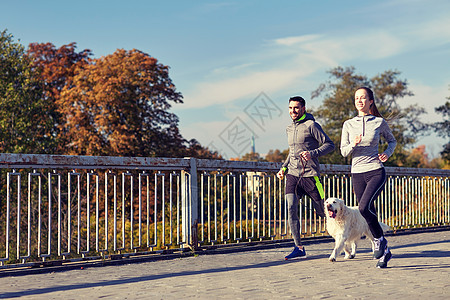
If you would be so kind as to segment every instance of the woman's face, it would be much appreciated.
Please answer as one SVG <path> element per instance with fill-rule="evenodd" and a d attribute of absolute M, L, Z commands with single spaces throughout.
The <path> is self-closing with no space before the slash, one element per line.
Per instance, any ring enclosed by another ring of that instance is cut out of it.
<path fill-rule="evenodd" d="M 365 115 L 370 114 L 370 107 L 373 102 L 373 100 L 369 100 L 369 96 L 366 90 L 364 89 L 360 89 L 355 92 L 355 106 L 359 113 L 359 115 Z"/>

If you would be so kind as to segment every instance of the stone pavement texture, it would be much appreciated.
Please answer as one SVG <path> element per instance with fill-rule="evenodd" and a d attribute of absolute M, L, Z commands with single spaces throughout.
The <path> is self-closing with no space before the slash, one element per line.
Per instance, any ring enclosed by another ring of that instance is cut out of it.
<path fill-rule="evenodd" d="M 376 261 L 371 258 L 370 242 L 362 239 L 355 259 L 345 261 L 341 255 L 334 264 L 327 259 L 335 243 L 327 242 L 305 245 L 308 259 L 284 261 L 284 256 L 290 252 L 291 248 L 279 248 L 233 253 L 195 256 L 168 260 L 81 269 L 60 272 L 14 276 L 0 278 L 0 298 L 49 299 L 175 299 L 187 298 L 208 299 L 289 299 L 301 298 L 315 299 L 450 299 L 450 231 L 446 230 L 402 235 L 388 236 L 389 245 L 393 253 L 393 258 L 386 269 L 376 269 Z"/>

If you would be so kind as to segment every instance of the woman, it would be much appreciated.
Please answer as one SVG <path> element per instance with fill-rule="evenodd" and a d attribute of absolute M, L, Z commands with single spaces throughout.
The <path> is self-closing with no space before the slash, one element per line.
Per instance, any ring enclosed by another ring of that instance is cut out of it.
<path fill-rule="evenodd" d="M 344 122 L 341 139 L 341 152 L 344 157 L 352 154 L 352 164 L 351 168 L 353 188 L 359 205 L 359 210 L 367 222 L 374 239 L 374 257 L 379 260 L 377 264 L 377 268 L 385 268 L 392 255 L 387 245 L 387 241 L 379 223 L 374 203 L 384 187 L 386 179 L 386 175 L 383 163 L 387 161 L 392 154 L 396 146 L 396 141 L 387 123 L 382 117 L 378 110 L 374 101 L 374 94 L 368 87 L 359 87 L 355 93 L 355 106 L 358 112 L 358 116 Z M 378 149 L 380 138 L 382 135 L 388 143 L 388 147 L 383 153 L 379 154 Z"/>

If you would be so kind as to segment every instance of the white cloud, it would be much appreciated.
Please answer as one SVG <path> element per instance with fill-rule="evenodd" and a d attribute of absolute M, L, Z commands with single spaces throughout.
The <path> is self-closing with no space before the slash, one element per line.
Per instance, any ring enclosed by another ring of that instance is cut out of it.
<path fill-rule="evenodd" d="M 403 108 L 412 104 L 419 104 L 424 107 L 427 113 L 422 117 L 422 121 L 427 122 L 437 122 L 443 120 L 443 115 L 435 112 L 435 108 L 442 105 L 446 102 L 446 97 L 448 97 L 450 93 L 448 84 L 438 88 L 425 85 L 416 81 L 412 81 L 409 88 L 414 93 L 414 97 L 408 97 L 406 101 L 399 101 L 399 103 Z"/>
<path fill-rule="evenodd" d="M 333 66 L 347 62 L 351 60 L 369 60 L 386 58 L 400 53 L 404 48 L 404 43 L 397 37 L 386 32 L 378 31 L 366 32 L 360 35 L 331 37 L 315 40 L 299 45 L 300 51 L 298 55 L 300 56 L 306 53 L 312 58 L 320 62 L 323 62 L 328 65 Z"/>
<path fill-rule="evenodd" d="M 244 72 L 248 70 L 252 67 L 254 67 L 258 65 L 257 63 L 244 63 L 244 64 L 233 66 L 228 66 L 222 67 L 224 66 L 215 69 L 211 72 L 215 75 L 226 74 L 238 72 Z"/>
<path fill-rule="evenodd" d="M 402 41 L 387 33 L 381 32 L 375 32 L 359 36 L 343 37 L 330 37 L 314 35 L 290 37 L 274 40 L 272 47 L 266 50 L 268 52 L 252 55 L 261 61 L 240 64 L 235 66 L 217 68 L 211 73 L 208 80 L 203 81 L 184 93 L 186 99 L 184 108 L 204 107 L 232 102 L 242 98 L 256 95 L 262 91 L 270 93 L 279 91 L 298 83 L 302 79 L 317 71 L 323 71 L 356 59 L 364 60 L 379 59 L 400 53 L 404 47 Z M 263 67 L 267 71 L 260 71 Z"/>
<path fill-rule="evenodd" d="M 438 15 L 411 22 L 402 20 L 387 22 L 375 28 L 357 27 L 332 35 L 327 33 L 299 35 L 276 38 L 265 43 L 255 53 L 245 53 L 240 57 L 233 57 L 235 64 L 225 64 L 221 66 L 208 66 L 211 70 L 204 76 L 205 80 L 183 92 L 186 100 L 182 108 L 204 108 L 217 104 L 222 105 L 221 119 L 229 117 L 228 121 L 220 122 L 192 123 L 183 127 L 187 136 L 196 136 L 205 145 L 212 141 L 219 145 L 218 135 L 241 110 L 245 106 L 243 101 L 248 101 L 263 91 L 270 97 L 288 94 L 313 88 L 328 78 L 326 71 L 337 66 L 355 65 L 376 66 L 362 70 L 362 74 L 380 73 L 386 65 L 397 68 L 409 60 L 414 63 L 414 53 L 418 51 L 422 53 L 432 49 L 443 49 L 442 45 L 449 44 L 450 30 L 448 17 Z M 443 104 L 450 93 L 447 85 L 438 87 L 425 84 L 427 78 L 421 79 L 421 70 L 413 69 L 417 74 L 408 77 L 409 87 L 416 95 L 399 101 L 399 105 L 406 106 L 416 103 L 426 108 L 427 114 L 422 117 L 423 122 L 435 122 L 443 117 L 435 113 L 434 108 Z M 275 123 L 263 133 L 259 132 L 260 137 L 256 142 L 258 151 L 263 153 L 270 149 L 285 149 L 284 124 Z M 441 140 L 436 138 L 431 142 L 423 138 L 417 142 L 427 144 L 427 150 L 436 154 L 443 144 Z M 441 78 L 440 84 L 435 81 L 434 85 L 440 85 L 445 79 Z M 399 66 L 396 59 L 401 57 Z M 399 8 L 394 5 L 391 10 Z M 445 62 L 443 67 L 449 64 Z M 222 146 L 226 152 L 226 146 Z"/>
<path fill-rule="evenodd" d="M 416 24 L 409 28 L 409 33 L 414 39 L 420 38 L 421 41 L 425 43 L 425 42 L 432 41 L 433 45 L 438 44 L 447 44 L 450 37 L 450 28 L 449 17 L 443 19 L 434 19 L 429 21 L 425 23 L 420 23 Z"/>
<path fill-rule="evenodd" d="M 195 108 L 206 107 L 211 105 L 224 104 L 243 98 L 253 98 L 263 91 L 270 93 L 276 90 L 283 89 L 297 79 L 299 72 L 295 70 L 278 70 L 263 72 L 256 72 L 237 77 L 227 78 L 223 80 L 212 82 L 205 82 L 201 83 L 191 92 L 185 93 L 185 104 L 182 108 Z"/>
<path fill-rule="evenodd" d="M 202 144 L 207 144 L 211 141 L 217 138 L 218 134 L 223 131 L 230 122 L 231 121 L 225 120 L 227 121 L 197 122 L 193 123 L 188 126 L 183 126 L 182 131 L 183 136 L 190 137 L 194 137 L 198 140 L 202 141 Z"/>
<path fill-rule="evenodd" d="M 414 96 L 402 99 L 398 102 L 401 107 L 406 107 L 410 105 L 417 104 L 425 108 L 426 113 L 420 118 L 422 122 L 431 123 L 439 122 L 443 120 L 443 115 L 435 112 L 435 108 L 444 104 L 449 94 L 448 85 L 446 85 L 439 87 L 434 87 L 428 86 L 416 81 L 410 82 L 409 89 L 414 92 Z M 440 156 L 439 154 L 443 149 L 443 145 L 448 142 L 448 141 L 443 138 L 438 136 L 435 132 L 430 132 L 423 136 L 419 136 L 414 146 L 422 145 L 426 145 L 426 151 L 429 155 L 429 158 L 435 158 Z"/>
<path fill-rule="evenodd" d="M 181 109 L 196 108 L 202 108 L 214 105 L 231 103 L 238 100 L 253 97 L 263 91 L 272 95 L 287 90 L 298 90 L 299 83 L 318 72 L 322 72 L 325 78 L 326 71 L 337 66 L 366 62 L 380 61 L 418 50 L 422 51 L 425 43 L 429 47 L 435 47 L 447 42 L 450 35 L 450 26 L 442 26 L 449 22 L 445 19 L 434 19 L 409 26 L 402 25 L 392 29 L 384 28 L 361 31 L 355 30 L 339 35 L 314 34 L 295 36 L 291 36 L 275 39 L 266 44 L 256 53 L 246 53 L 240 58 L 236 58 L 237 64 L 229 65 L 214 68 L 205 76 L 206 80 L 195 85 L 184 91 L 185 103 Z"/>
<path fill-rule="evenodd" d="M 234 115 L 229 115 L 230 119 L 225 121 L 202 122 L 202 121 L 192 123 L 186 126 L 182 126 L 181 131 L 182 135 L 187 138 L 195 137 L 202 145 L 207 146 L 212 150 L 217 151 L 227 159 L 238 156 L 237 150 L 243 150 L 238 154 L 241 155 L 250 152 L 250 148 L 238 149 L 227 143 L 226 139 L 227 133 L 226 129 L 235 121 L 237 116 L 254 134 L 256 149 L 261 154 L 265 153 L 270 149 L 279 149 L 283 150 L 287 148 L 287 142 L 285 132 L 285 126 L 291 122 L 287 109 L 280 115 L 275 116 L 271 119 L 265 119 L 264 129 L 260 127 L 251 120 L 242 110 L 235 111 Z"/>
<path fill-rule="evenodd" d="M 301 36 L 297 36 L 275 39 L 273 43 L 286 46 L 292 46 L 301 44 L 320 39 L 321 35 L 305 35 Z"/>

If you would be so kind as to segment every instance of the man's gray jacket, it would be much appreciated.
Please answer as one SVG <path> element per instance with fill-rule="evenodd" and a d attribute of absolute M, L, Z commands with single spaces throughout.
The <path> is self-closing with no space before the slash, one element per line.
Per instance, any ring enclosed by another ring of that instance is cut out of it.
<path fill-rule="evenodd" d="M 286 173 L 299 177 L 307 177 L 320 176 L 320 173 L 318 157 L 329 153 L 333 151 L 335 147 L 334 143 L 331 140 L 325 133 L 319 124 L 315 120 L 311 114 L 306 113 L 297 120 L 293 121 L 286 129 L 289 147 L 289 154 L 282 166 Z M 307 150 L 311 155 L 311 159 L 307 161 L 302 160 L 300 153 Z"/>

